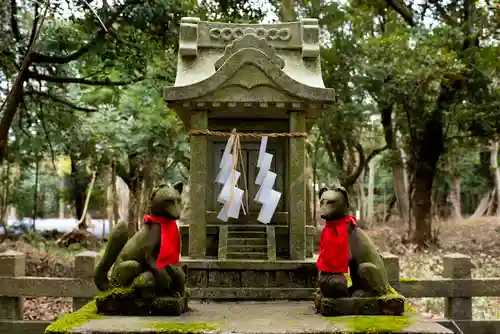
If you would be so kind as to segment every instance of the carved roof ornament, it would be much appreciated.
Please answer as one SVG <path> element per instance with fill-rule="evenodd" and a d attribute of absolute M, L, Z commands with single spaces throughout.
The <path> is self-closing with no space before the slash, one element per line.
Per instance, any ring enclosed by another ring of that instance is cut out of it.
<path fill-rule="evenodd" d="M 287 41 L 293 38 L 289 28 L 279 28 L 281 29 L 273 28 L 267 29 L 263 27 L 253 28 L 234 28 L 226 27 L 221 29 L 219 28 L 214 28 L 209 31 L 210 38 L 215 40 L 222 39 L 228 41 L 240 38 L 247 34 L 254 34 L 258 37 L 268 40 L 276 41 L 274 40 Z"/>
<path fill-rule="evenodd" d="M 171 108 L 176 110 L 183 122 L 190 125 L 192 112 L 202 109 L 209 111 L 212 119 L 233 117 L 245 119 L 249 117 L 261 118 L 287 119 L 289 110 L 301 110 L 306 112 L 308 121 L 315 119 L 330 105 L 335 102 L 335 93 L 333 89 L 325 87 L 321 73 L 321 67 L 318 19 L 303 18 L 298 21 L 267 24 L 208 22 L 192 17 L 184 17 L 180 22 L 179 51 L 176 77 L 173 86 L 165 87 L 164 99 Z M 252 115 L 248 114 L 244 108 L 252 108 Z"/>
<path fill-rule="evenodd" d="M 254 29 L 246 29 L 243 36 L 234 40 L 233 43 L 226 46 L 224 55 L 216 61 L 214 65 L 216 70 L 217 70 L 233 55 L 237 52 L 244 49 L 255 49 L 260 51 L 266 55 L 277 65 L 282 69 L 285 65 L 284 60 L 276 53 L 276 49 L 267 42 L 265 38 L 261 38 L 256 34 Z"/>

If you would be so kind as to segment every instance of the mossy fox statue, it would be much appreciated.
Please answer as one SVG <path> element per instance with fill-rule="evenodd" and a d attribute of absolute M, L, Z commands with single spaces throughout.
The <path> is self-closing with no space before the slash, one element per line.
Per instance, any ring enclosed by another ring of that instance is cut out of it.
<path fill-rule="evenodd" d="M 335 186 L 322 188 L 319 192 L 320 202 L 320 215 L 326 222 L 320 241 L 320 253 L 317 264 L 319 272 L 318 284 L 323 296 L 328 298 L 381 296 L 387 293 L 390 287 L 383 261 L 376 246 L 368 235 L 357 226 L 355 217 L 348 215 L 349 204 L 347 191 L 343 186 Z M 345 273 L 350 272 L 352 284 L 348 289 Z"/>
<path fill-rule="evenodd" d="M 183 188 L 183 184 L 179 182 L 173 185 L 162 184 L 153 190 L 150 203 L 150 215 L 145 216 L 144 225 L 129 240 L 126 220 L 119 222 L 111 232 L 104 254 L 95 270 L 94 281 L 99 290 L 104 291 L 118 287 L 130 287 L 140 290 L 144 297 L 167 296 L 184 297 L 185 279 L 185 270 L 179 266 L 180 254 L 180 236 L 176 221 L 180 217 L 181 209 L 181 195 Z"/>

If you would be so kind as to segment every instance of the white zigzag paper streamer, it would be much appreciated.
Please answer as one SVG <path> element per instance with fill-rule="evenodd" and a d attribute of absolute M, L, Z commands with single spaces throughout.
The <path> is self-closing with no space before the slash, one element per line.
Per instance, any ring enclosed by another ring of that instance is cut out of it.
<path fill-rule="evenodd" d="M 263 205 L 257 219 L 257 220 L 265 224 L 268 224 L 272 218 L 275 212 L 281 196 L 281 193 L 272 189 L 275 183 L 277 175 L 276 173 L 270 171 L 273 155 L 265 152 L 266 150 L 268 136 L 262 138 L 257 166 L 259 167 L 259 171 L 257 175 L 255 183 L 260 186 L 254 200 Z"/>
<path fill-rule="evenodd" d="M 229 139 L 226 145 L 221 161 L 219 165 L 220 169 L 215 181 L 217 183 L 223 185 L 221 192 L 216 200 L 223 205 L 223 206 L 217 216 L 217 219 L 227 222 L 229 218 L 238 218 L 241 208 L 244 191 L 236 186 L 241 173 L 237 171 L 235 171 L 233 163 L 233 154 L 231 154 L 233 144 L 236 136 L 232 135 Z"/>

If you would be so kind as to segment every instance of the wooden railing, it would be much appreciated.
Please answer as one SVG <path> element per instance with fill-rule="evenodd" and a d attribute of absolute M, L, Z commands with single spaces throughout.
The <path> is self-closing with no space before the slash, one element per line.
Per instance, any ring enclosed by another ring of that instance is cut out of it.
<path fill-rule="evenodd" d="M 42 334 L 51 321 L 29 321 L 23 320 L 23 301 L 25 296 L 34 297 L 69 297 L 73 299 L 73 309 L 76 310 L 92 299 L 98 292 L 92 278 L 98 254 L 93 252 L 84 252 L 75 256 L 74 264 L 75 268 L 75 277 L 71 278 L 36 277 L 25 276 L 25 254 L 14 251 L 8 251 L 0 254 L 0 333 L 27 333 Z M 474 334 L 486 333 L 491 334 L 500 333 L 500 320 L 472 320 L 472 298 L 481 296 L 492 297 L 500 296 L 500 278 L 471 278 L 472 263 L 470 257 L 459 254 L 449 254 L 443 257 L 443 278 L 427 280 L 400 279 L 399 257 L 386 253 L 383 256 L 391 284 L 405 296 L 410 298 L 433 297 L 445 298 L 445 316 L 447 320 L 437 321 L 457 333 Z"/>

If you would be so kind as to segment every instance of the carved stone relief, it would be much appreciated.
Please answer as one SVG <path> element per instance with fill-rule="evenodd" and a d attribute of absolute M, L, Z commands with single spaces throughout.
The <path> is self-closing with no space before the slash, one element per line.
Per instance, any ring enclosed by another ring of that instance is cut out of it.
<path fill-rule="evenodd" d="M 222 39 L 228 41 L 240 38 L 244 35 L 249 34 L 254 34 L 258 37 L 273 41 L 277 40 L 286 41 L 290 40 L 292 36 L 289 29 L 285 28 L 277 29 L 276 28 L 266 29 L 261 27 L 259 28 L 244 28 L 246 29 L 238 28 L 231 28 L 227 27 L 222 29 L 216 28 L 210 29 L 209 34 L 212 39 L 217 40 Z"/>

